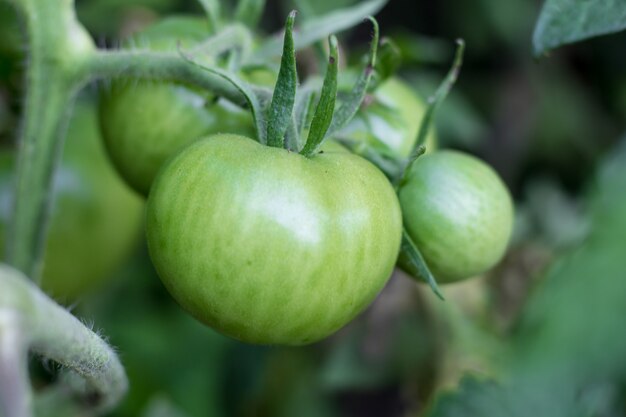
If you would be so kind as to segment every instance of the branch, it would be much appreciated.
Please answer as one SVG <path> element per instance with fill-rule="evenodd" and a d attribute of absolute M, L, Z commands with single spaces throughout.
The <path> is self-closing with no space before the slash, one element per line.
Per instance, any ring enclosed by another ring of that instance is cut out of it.
<path fill-rule="evenodd" d="M 80 73 L 85 81 L 99 79 L 118 78 L 164 80 L 174 81 L 192 85 L 209 90 L 217 95 L 225 98 L 240 106 L 245 107 L 246 103 L 245 97 L 230 83 L 220 76 L 202 69 L 201 67 L 193 64 L 176 53 L 170 53 L 146 51 L 104 51 L 100 50 L 91 55 L 82 65 Z"/>
<path fill-rule="evenodd" d="M 0 415 L 8 417 L 29 417 L 31 413 L 32 394 L 27 371 L 27 342 L 21 331 L 23 327 L 19 316 L 14 311 L 5 309 L 0 306 Z"/>
<path fill-rule="evenodd" d="M 18 342 L 4 338 L 8 333 L 4 332 L 0 333 L 2 345 L 15 350 L 21 347 L 20 354 L 25 355 L 28 348 L 39 355 L 53 360 L 75 372 L 83 378 L 86 384 L 78 390 L 91 409 L 101 412 L 108 410 L 116 404 L 126 392 L 128 385 L 126 374 L 116 354 L 106 342 L 63 308 L 50 299 L 35 285 L 19 272 L 0 264 L 0 309 L 1 317 L 16 317 L 18 325 L 15 329 L 24 332 Z M 21 369 L 9 371 L 21 376 L 19 380 L 4 378 L 9 376 L 0 363 L 0 381 L 9 381 L 23 387 L 28 385 L 25 359 L 21 365 Z M 20 401 L 6 395 L 0 397 L 0 410 L 8 410 Z M 23 388 L 17 387 L 22 398 L 26 398 L 22 403 L 29 405 L 27 392 L 23 392 Z M 16 413 L 6 413 L 7 417 L 21 417 L 30 415 Z M 13 362 L 18 367 L 20 362 Z"/>

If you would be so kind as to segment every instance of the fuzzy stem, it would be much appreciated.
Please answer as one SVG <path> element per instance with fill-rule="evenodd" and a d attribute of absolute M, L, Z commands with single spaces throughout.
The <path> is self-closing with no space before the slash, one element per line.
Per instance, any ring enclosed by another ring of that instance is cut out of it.
<path fill-rule="evenodd" d="M 0 415 L 7 417 L 31 417 L 31 411 L 32 395 L 29 381 L 27 367 L 27 342 L 21 331 L 22 325 L 20 318 L 14 311 L 0 307 Z"/>
<path fill-rule="evenodd" d="M 51 179 L 61 151 L 66 126 L 75 93 L 80 88 L 81 82 L 75 71 L 80 65 L 81 60 L 94 49 L 93 42 L 85 30 L 76 20 L 72 0 L 12 0 L 26 25 L 29 48 L 29 60 L 26 73 L 26 96 L 19 142 L 16 188 L 13 215 L 9 229 L 7 249 L 7 261 L 36 281 L 40 279 L 42 253 L 51 196 Z"/>
<path fill-rule="evenodd" d="M 103 79 L 121 77 L 133 79 L 150 79 L 174 81 L 194 85 L 208 90 L 241 106 L 247 106 L 246 97 L 230 83 L 223 78 L 200 67 L 183 58 L 180 53 L 167 53 L 147 51 L 104 51 L 100 50 L 90 56 L 80 70 L 85 80 Z"/>
<path fill-rule="evenodd" d="M 0 297 L 0 311 L 9 317 L 19 317 L 19 330 L 25 332 L 27 337 L 10 340 L 2 336 L 3 347 L 9 351 L 17 349 L 23 359 L 28 349 L 44 357 L 49 358 L 70 369 L 83 378 L 86 384 L 77 388 L 87 404 L 96 411 L 105 411 L 115 405 L 126 392 L 128 384 L 125 372 L 113 349 L 101 338 L 63 308 L 54 302 L 37 287 L 16 270 L 0 265 L 0 287 L 3 291 Z M 0 392 L 5 393 L 4 384 L 15 384 L 21 381 L 19 390 L 29 389 L 24 359 L 23 364 L 19 371 L 23 377 L 17 381 L 0 365 Z M 13 406 L 13 395 L 0 396 L 0 410 Z M 6 415 L 12 417 L 28 416 L 30 414 L 20 414 L 16 413 Z M 30 406 L 30 401 L 23 400 L 19 402 Z M 21 398 L 30 399 L 25 393 Z"/>

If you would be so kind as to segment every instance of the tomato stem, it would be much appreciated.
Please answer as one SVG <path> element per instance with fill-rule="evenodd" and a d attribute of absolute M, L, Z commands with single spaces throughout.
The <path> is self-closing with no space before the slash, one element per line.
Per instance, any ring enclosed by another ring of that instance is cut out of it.
<path fill-rule="evenodd" d="M 12 0 L 25 19 L 29 45 L 29 64 L 26 74 L 27 91 L 20 135 L 13 219 L 10 223 L 6 260 L 36 281 L 40 279 L 42 254 L 51 195 L 51 179 L 61 151 L 66 128 L 75 94 L 82 84 L 76 70 L 84 58 L 93 48 L 93 42 L 84 29 L 75 19 L 72 1 L 63 2 L 63 8 L 56 2 L 40 0 Z"/>
<path fill-rule="evenodd" d="M 29 64 L 26 71 L 26 96 L 20 132 L 14 207 L 8 233 L 7 261 L 27 275 L 0 264 L 0 411 L 8 417 L 27 417 L 31 416 L 31 398 L 26 359 L 29 348 L 39 354 L 73 370 L 85 379 L 90 389 L 86 394 L 96 410 L 105 410 L 117 403 L 127 389 L 127 380 L 124 370 L 112 348 L 67 311 L 44 294 L 27 276 L 35 282 L 39 280 L 52 193 L 52 180 L 62 150 L 66 127 L 76 94 L 89 79 L 82 70 L 94 51 L 93 41 L 75 17 L 73 0 L 11 0 L 25 22 L 29 45 Z"/>
<path fill-rule="evenodd" d="M 26 355 L 29 349 L 68 368 L 84 378 L 87 383 L 87 389 L 81 394 L 89 399 L 96 411 L 105 411 L 117 403 L 127 390 L 128 382 L 123 368 L 113 349 L 101 338 L 63 308 L 50 299 L 35 285 L 19 272 L 4 266 L 0 266 L 0 285 L 3 291 L 0 297 L 0 342 L 0 410 L 12 409 L 13 413 L 1 414 L 10 417 L 30 417 L 30 389 L 28 385 L 28 379 Z M 6 391 L 3 384 L 11 382 L 12 388 Z M 20 397 L 8 397 L 8 393 L 13 393 Z M 10 358 L 15 360 L 10 363 L 6 362 Z M 14 379 L 6 379 L 11 375 Z"/>
<path fill-rule="evenodd" d="M 191 57 L 182 56 L 178 53 L 171 53 L 147 51 L 106 51 L 100 50 L 92 54 L 80 69 L 82 76 L 89 80 L 125 77 L 132 79 L 163 80 L 181 82 L 194 85 L 210 91 L 217 95 L 225 98 L 244 108 L 247 104 L 245 97 L 237 88 L 217 74 L 207 71 L 201 66 L 195 64 Z"/>
<path fill-rule="evenodd" d="M 22 332 L 23 324 L 15 312 L 4 312 L 0 318 L 0 415 L 10 417 L 27 417 L 31 415 L 32 399 L 32 391 L 29 383 L 28 372 L 27 340 Z"/>

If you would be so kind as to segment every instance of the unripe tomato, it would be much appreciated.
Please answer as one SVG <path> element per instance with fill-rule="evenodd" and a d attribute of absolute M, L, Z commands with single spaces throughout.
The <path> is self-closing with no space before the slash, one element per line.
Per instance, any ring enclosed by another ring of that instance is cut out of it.
<path fill-rule="evenodd" d="M 54 297 L 65 300 L 73 299 L 84 292 L 95 288 L 111 275 L 138 242 L 143 218 L 143 202 L 119 177 L 108 160 L 99 135 L 95 107 L 91 105 L 78 105 L 69 128 L 62 161 L 54 177 L 52 210 L 45 249 L 42 288 Z M 12 207 L 14 153 L 3 152 L 0 156 L 0 248 L 4 239 Z"/>
<path fill-rule="evenodd" d="M 158 174 L 148 199 L 146 226 L 149 252 L 158 273 L 166 287 L 180 305 L 199 320 L 234 338 L 251 343 L 299 345 L 319 340 L 339 329 L 367 306 L 387 282 L 397 258 L 401 236 L 402 221 L 398 200 L 392 187 L 382 173 L 367 161 L 350 153 L 329 149 L 310 158 L 282 149 L 263 146 L 247 137 L 221 134 L 196 142 L 171 159 Z"/>
<path fill-rule="evenodd" d="M 411 86 L 397 77 L 393 77 L 386 80 L 376 88 L 373 94 L 360 109 L 350 123 L 340 132 L 338 136 L 363 142 L 384 154 L 397 157 L 405 158 L 409 156 L 417 139 L 422 119 L 426 110 L 426 106 L 424 102 L 414 91 Z M 428 153 L 436 149 L 437 142 L 434 130 L 431 130 L 427 136 L 424 144 Z"/>
<path fill-rule="evenodd" d="M 222 99 L 217 100 L 210 94 L 187 85 L 165 82 L 118 79 L 102 92 L 100 107 L 100 123 L 107 150 L 115 166 L 128 184 L 142 195 L 147 195 L 156 173 L 167 158 L 193 141 L 208 134 L 221 132 L 254 135 L 254 126 L 251 114 Z M 206 19 L 187 17 L 167 18 L 127 41 L 130 47 L 149 50 L 176 52 L 179 44 L 184 48 L 190 47 L 210 36 Z"/>
<path fill-rule="evenodd" d="M 426 262 L 439 282 L 449 282 L 461 280 L 484 272 L 496 264 L 504 254 L 511 234 L 513 221 L 513 205 L 507 188 L 492 168 L 475 157 L 457 151 L 439 151 L 418 158 L 409 169 L 400 185 L 398 193 L 402 209 L 405 226 L 409 234 L 422 253 Z"/>

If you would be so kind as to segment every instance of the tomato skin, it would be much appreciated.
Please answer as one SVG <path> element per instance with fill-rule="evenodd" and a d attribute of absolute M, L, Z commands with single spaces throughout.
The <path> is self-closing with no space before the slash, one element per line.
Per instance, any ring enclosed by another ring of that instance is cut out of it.
<path fill-rule="evenodd" d="M 222 132 L 255 135 L 251 114 L 222 99 L 216 101 L 211 95 L 187 85 L 168 82 L 118 79 L 102 91 L 100 106 L 100 123 L 107 150 L 114 164 L 122 176 L 133 189 L 146 196 L 157 172 L 166 159 L 190 143 L 208 134 Z M 132 38 L 129 42 L 134 48 L 176 52 L 179 44 L 184 48 L 192 46 L 211 35 L 205 19 L 186 17 L 165 19 Z"/>
<path fill-rule="evenodd" d="M 378 86 L 369 100 L 357 113 L 351 122 L 337 136 L 366 143 L 383 154 L 404 159 L 409 156 L 417 139 L 421 122 L 426 109 L 425 103 L 414 91 L 412 87 L 398 77 L 391 77 Z M 427 136 L 424 144 L 428 153 L 437 148 L 437 140 L 433 128 Z"/>
<path fill-rule="evenodd" d="M 284 149 L 265 147 L 245 137 L 230 135 L 216 135 L 195 143 L 170 160 L 158 176 L 148 199 L 146 226 L 149 252 L 163 283 L 180 305 L 196 318 L 228 336 L 250 343 L 297 345 L 314 342 L 338 330 L 367 306 L 387 282 L 397 258 L 401 235 L 401 213 L 395 192 L 382 173 L 367 161 L 347 152 L 328 150 L 309 159 Z"/>
<path fill-rule="evenodd" d="M 422 156 L 410 167 L 399 188 L 398 194 L 402 209 L 405 226 L 409 234 L 422 253 L 426 262 L 438 281 L 443 283 L 456 281 L 480 274 L 494 266 L 504 254 L 511 234 L 513 222 L 513 204 L 507 188 L 492 168 L 475 157 L 460 152 L 445 150 Z M 409 272 L 411 267 L 403 265 Z"/>
<path fill-rule="evenodd" d="M 108 160 L 98 132 L 95 105 L 78 104 L 70 124 L 62 160 L 53 180 L 53 198 L 45 250 L 41 285 L 44 290 L 57 299 L 65 301 L 73 300 L 82 294 L 98 287 L 114 272 L 139 242 L 144 205 L 140 198 L 121 180 Z M 14 153 L 2 152 L 0 156 L 0 251 L 12 209 Z"/>

